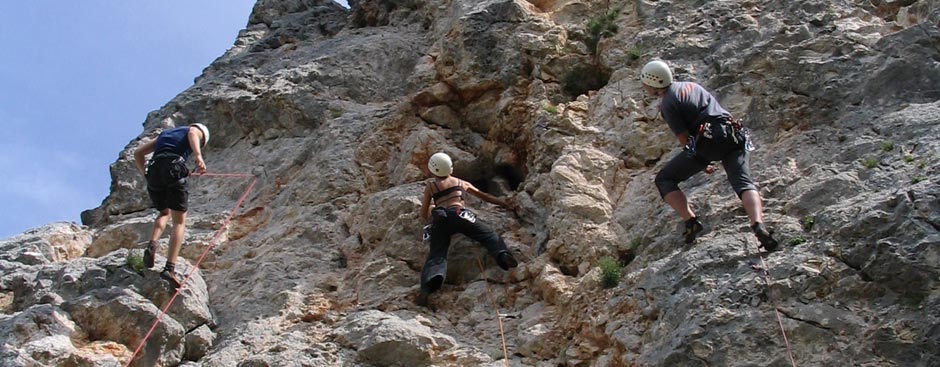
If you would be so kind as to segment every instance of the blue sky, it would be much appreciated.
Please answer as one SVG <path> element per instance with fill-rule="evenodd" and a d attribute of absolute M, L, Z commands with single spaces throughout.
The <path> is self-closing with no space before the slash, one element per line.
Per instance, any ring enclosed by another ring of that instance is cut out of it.
<path fill-rule="evenodd" d="M 97 207 L 108 193 L 110 184 L 109 166 L 128 143 L 142 131 L 142 124 L 148 112 L 157 109 L 191 85 L 202 70 L 232 45 L 239 31 L 245 27 L 255 0 L 171 0 L 149 1 L 91 0 L 73 1 L 30 0 L 0 2 L 0 44 L 4 48 L 0 63 L 0 196 L 0 239 L 55 221 L 80 222 L 80 211 Z"/>

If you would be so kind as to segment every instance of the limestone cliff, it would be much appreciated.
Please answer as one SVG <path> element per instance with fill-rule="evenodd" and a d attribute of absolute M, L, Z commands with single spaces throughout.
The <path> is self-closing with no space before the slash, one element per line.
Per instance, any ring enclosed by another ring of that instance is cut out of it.
<path fill-rule="evenodd" d="M 110 366 L 124 364 L 171 295 L 152 269 L 135 269 L 124 259 L 140 252 L 154 214 L 131 155 L 139 142 L 169 127 L 201 121 L 213 130 L 205 155 L 210 172 L 252 173 L 259 182 L 228 227 L 221 227 L 248 183 L 245 179 L 193 177 L 184 270 L 212 245 L 190 283 L 158 326 L 133 365 L 284 366 L 790 366 L 782 325 L 797 366 L 940 366 L 940 88 L 940 5 L 930 0 L 659 1 L 517 0 L 350 0 L 351 10 L 327 0 L 259 0 L 233 47 L 207 67 L 191 87 L 145 118 L 142 129 L 111 166 L 112 192 L 99 207 L 82 214 L 84 225 L 52 224 L 0 242 L 0 358 L 3 366 Z M 679 148 L 637 79 L 639 67 L 655 57 L 668 61 L 682 80 L 693 80 L 712 90 L 726 108 L 746 121 L 758 146 L 750 163 L 765 200 L 765 216 L 784 248 L 760 258 L 744 212 L 722 173 L 696 176 L 682 186 L 709 229 L 694 247 L 682 248 L 678 218 L 658 197 L 652 177 Z M 448 284 L 431 298 L 436 313 L 412 304 L 427 247 L 420 240 L 419 202 L 427 157 L 440 150 L 455 158 L 455 174 L 498 196 L 513 195 L 522 207 L 515 214 L 477 200 L 468 203 L 507 240 L 523 264 L 509 272 L 500 271 L 476 244 L 458 235 L 450 248 Z M 611 256 L 625 266 L 618 286 L 603 288 L 598 261 Z M 509 355 L 504 357 L 499 321 Z"/>

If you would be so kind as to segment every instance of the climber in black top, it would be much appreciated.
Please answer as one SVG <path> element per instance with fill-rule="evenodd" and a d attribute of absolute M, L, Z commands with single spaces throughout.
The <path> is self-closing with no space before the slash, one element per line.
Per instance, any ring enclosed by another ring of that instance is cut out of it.
<path fill-rule="evenodd" d="M 205 125 L 198 123 L 190 125 L 164 130 L 157 138 L 142 144 L 135 150 L 134 157 L 137 168 L 146 177 L 148 193 L 158 214 L 153 226 L 150 240 L 144 252 L 143 260 L 146 267 L 153 268 L 156 244 L 171 217 L 174 224 L 170 239 L 170 243 L 165 266 L 160 276 L 169 282 L 172 287 L 177 288 L 180 284 L 175 274 L 175 262 L 181 247 L 183 240 L 188 202 L 187 178 L 189 171 L 185 163 L 190 154 L 194 156 L 197 172 L 204 173 L 206 169 L 201 150 L 209 140 L 209 130 Z M 154 153 L 145 168 L 144 164 L 146 155 Z"/>
<path fill-rule="evenodd" d="M 425 228 L 430 241 L 430 249 L 421 276 L 421 293 L 418 300 L 418 305 L 427 306 L 427 297 L 443 285 L 446 272 L 446 259 L 452 234 L 461 233 L 485 246 L 500 268 L 507 270 L 518 265 L 517 260 L 512 256 L 502 238 L 490 228 L 477 220 L 476 215 L 464 207 L 464 194 L 468 193 L 490 203 L 502 206 L 511 210 L 515 210 L 515 203 L 510 199 L 498 198 L 481 191 L 471 184 L 451 175 L 453 168 L 451 157 L 444 153 L 436 153 L 429 159 L 428 168 L 435 177 L 428 180 L 423 194 L 420 215 L 430 225 Z"/>
<path fill-rule="evenodd" d="M 647 95 L 661 97 L 660 110 L 669 127 L 685 150 L 674 156 L 656 176 L 655 183 L 665 202 L 676 211 L 685 222 L 684 240 L 688 244 L 693 243 L 703 226 L 690 207 L 686 197 L 677 184 L 700 172 L 712 173 L 715 169 L 711 162 L 721 161 L 731 185 L 740 199 L 749 218 L 752 230 L 763 248 L 768 251 L 774 251 L 779 245 L 763 223 L 762 200 L 752 180 L 748 162 L 747 133 L 741 124 L 734 121 L 732 117 L 707 90 L 694 82 L 673 82 L 671 69 L 664 62 L 657 60 L 648 63 L 643 67 L 640 77 Z"/>

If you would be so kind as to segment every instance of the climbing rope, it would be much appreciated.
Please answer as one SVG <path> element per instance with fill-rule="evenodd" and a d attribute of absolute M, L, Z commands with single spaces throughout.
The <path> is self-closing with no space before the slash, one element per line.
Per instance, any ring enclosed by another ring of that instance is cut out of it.
<path fill-rule="evenodd" d="M 502 345 L 503 352 L 503 356 L 505 361 L 505 365 L 509 367 L 510 365 L 505 335 L 503 325 L 501 320 L 502 318 L 499 311 L 499 307 L 497 303 L 495 298 L 491 297 L 489 289 L 487 280 L 484 278 L 483 280 L 486 297 L 492 300 L 496 315 L 496 319 L 498 324 Z M 477 258 L 477 262 L 481 273 L 481 275 L 485 272 L 480 258 Z"/>
<path fill-rule="evenodd" d="M 757 254 L 761 262 L 761 267 L 759 270 L 762 271 L 768 292 L 768 297 L 772 303 L 778 323 L 785 345 L 787 353 L 791 366 L 796 367 L 796 365 L 788 338 L 782 320 L 777 302 L 772 293 L 770 288 L 771 286 L 769 271 L 766 263 L 758 248 Z M 747 240 L 744 240 L 745 255 L 747 255 Z M 753 270 L 757 271 L 757 269 L 752 266 Z"/>
<path fill-rule="evenodd" d="M 169 309 L 195 271 L 211 249 L 233 218 L 238 209 L 244 202 L 256 183 L 257 178 L 250 174 L 203 173 L 194 173 L 190 176 L 218 177 L 227 178 L 252 178 L 251 182 L 234 206 L 231 212 L 223 223 L 210 240 L 206 248 L 196 262 L 192 265 L 177 289 L 160 313 L 145 335 L 124 367 L 128 367 L 140 352 L 155 329 L 162 319 L 167 313 Z"/>

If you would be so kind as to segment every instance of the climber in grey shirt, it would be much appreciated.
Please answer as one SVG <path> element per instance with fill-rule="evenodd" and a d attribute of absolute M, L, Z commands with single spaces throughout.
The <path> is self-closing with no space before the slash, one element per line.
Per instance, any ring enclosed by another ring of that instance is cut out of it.
<path fill-rule="evenodd" d="M 748 152 L 745 148 L 745 137 L 739 126 L 735 126 L 732 117 L 707 90 L 694 82 L 673 82 L 671 69 L 664 62 L 656 60 L 648 63 L 643 67 L 640 77 L 645 91 L 650 95 L 662 98 L 660 107 L 663 117 L 681 145 L 687 148 L 671 159 L 655 178 L 655 183 L 662 198 L 685 221 L 684 242 L 690 245 L 704 228 L 692 210 L 685 195 L 679 188 L 679 184 L 699 172 L 713 173 L 715 169 L 711 162 L 720 161 L 725 169 L 729 182 L 742 202 L 750 221 L 751 227 L 763 248 L 768 251 L 776 250 L 778 244 L 763 222 L 761 197 L 751 178 Z"/>

